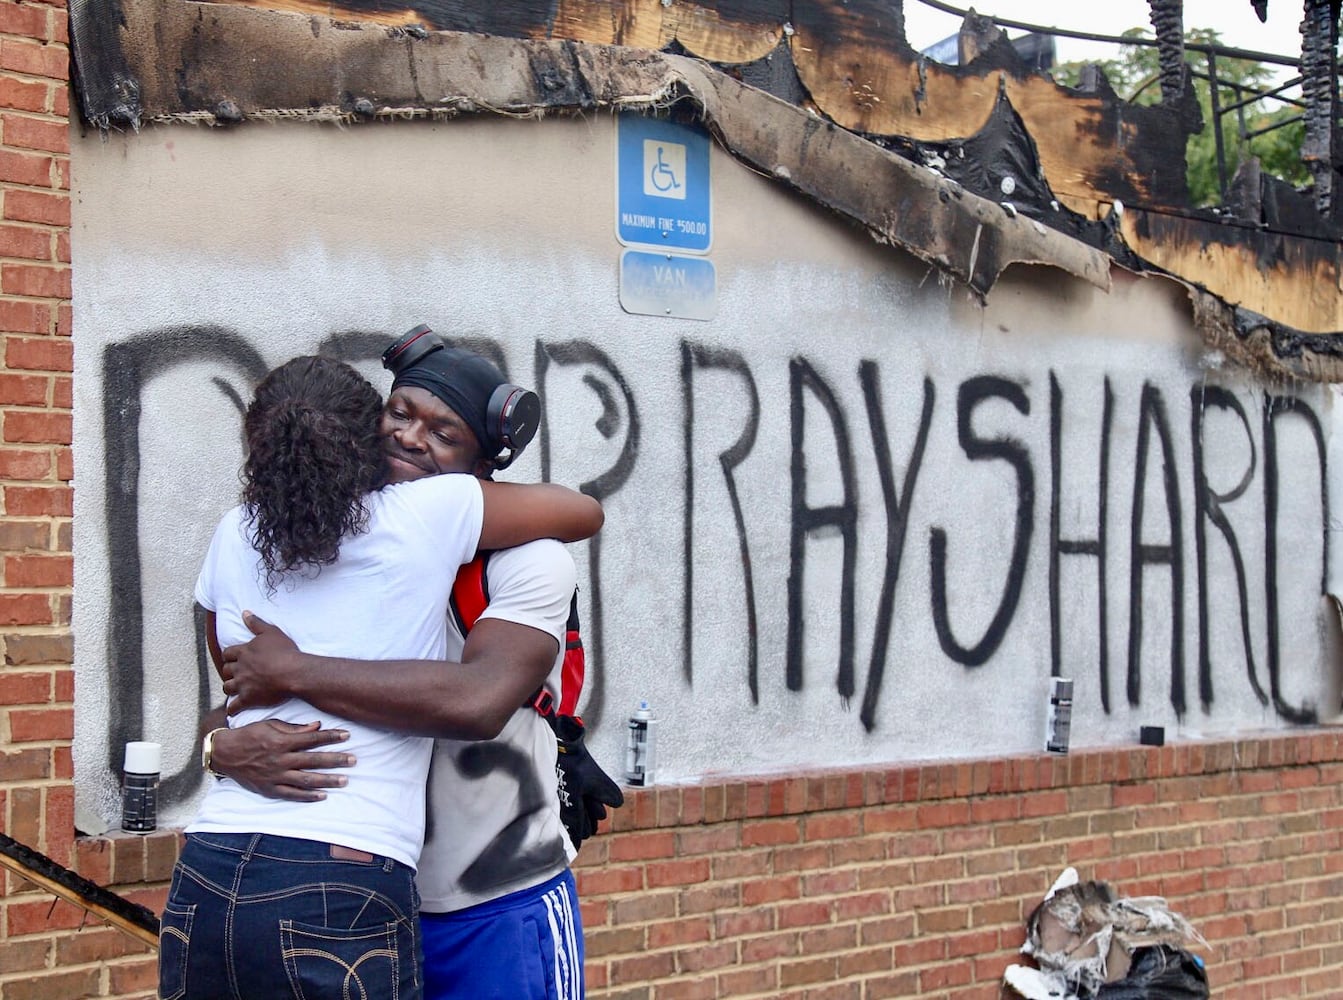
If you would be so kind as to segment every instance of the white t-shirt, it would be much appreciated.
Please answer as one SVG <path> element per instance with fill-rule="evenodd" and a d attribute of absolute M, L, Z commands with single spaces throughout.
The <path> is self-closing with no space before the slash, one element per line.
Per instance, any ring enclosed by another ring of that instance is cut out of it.
<path fill-rule="evenodd" d="M 544 882 L 565 869 L 575 854 L 560 819 L 555 769 L 556 740 L 548 724 L 529 706 L 516 710 L 496 740 L 478 742 L 436 739 L 429 781 L 430 823 L 416 880 L 423 912 L 453 912 Z M 543 540 L 492 553 L 486 565 L 488 604 L 481 616 L 521 624 L 546 632 L 557 641 L 557 657 L 545 684 L 558 699 L 566 625 L 575 586 L 575 567 L 565 547 L 554 540 Z M 449 620 L 448 659 L 458 660 L 465 641 L 453 620 Z"/>
<path fill-rule="evenodd" d="M 447 604 L 459 565 L 473 558 L 481 529 L 484 499 L 477 479 L 465 474 L 439 476 L 387 487 L 368 496 L 368 531 L 343 540 L 337 561 L 318 570 L 288 575 L 269 591 L 240 506 L 226 514 L 215 532 L 195 589 L 195 600 L 216 615 L 216 633 L 222 648 L 252 638 L 240 615 L 246 609 L 284 630 L 305 653 L 371 660 L 445 658 Z M 322 802 L 302 803 L 261 797 L 224 778 L 211 787 L 187 832 L 262 833 L 331 842 L 416 865 L 424 833 L 424 790 L 432 739 L 395 734 L 321 712 L 303 700 L 291 699 L 269 709 L 249 709 L 230 718 L 233 727 L 268 718 L 295 723 L 319 720 L 324 728 L 348 729 L 351 738 L 336 749 L 356 755 L 357 765 L 341 772 L 349 778 L 347 787 L 330 789 Z"/>

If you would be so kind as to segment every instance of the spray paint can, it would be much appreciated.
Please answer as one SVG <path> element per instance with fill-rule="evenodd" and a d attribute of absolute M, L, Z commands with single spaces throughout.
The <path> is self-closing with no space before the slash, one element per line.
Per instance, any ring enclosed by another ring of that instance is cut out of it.
<path fill-rule="evenodd" d="M 154 831 L 157 825 L 157 793 L 160 780 L 161 746 L 158 742 L 128 742 L 125 747 L 122 789 L 122 815 L 121 826 L 124 831 L 136 833 L 146 833 Z"/>
<path fill-rule="evenodd" d="M 1066 754 L 1069 748 L 1073 694 L 1073 679 L 1052 676 L 1050 686 L 1050 692 L 1045 735 L 1045 748 L 1047 752 Z"/>
<path fill-rule="evenodd" d="M 653 784 L 655 775 L 656 733 L 657 720 L 653 718 L 647 700 L 641 700 L 638 708 L 629 718 L 628 725 L 625 770 L 626 784 L 637 787 L 645 787 Z"/>

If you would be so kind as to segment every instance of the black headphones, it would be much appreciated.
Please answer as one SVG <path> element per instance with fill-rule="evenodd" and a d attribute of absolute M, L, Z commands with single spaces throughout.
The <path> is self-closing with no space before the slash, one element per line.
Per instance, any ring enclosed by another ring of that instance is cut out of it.
<path fill-rule="evenodd" d="M 487 405 L 486 419 L 489 430 L 501 443 L 501 453 L 493 459 L 496 468 L 505 469 L 532 439 L 539 427 L 541 412 L 539 397 L 533 392 L 515 385 L 504 383 L 495 388 Z M 502 455 L 502 448 L 508 448 L 507 456 Z"/>
<path fill-rule="evenodd" d="M 385 349 L 381 356 L 382 366 L 393 374 L 394 379 L 405 369 L 433 351 L 446 346 L 427 324 L 419 324 Z"/>
<path fill-rule="evenodd" d="M 486 450 L 495 452 L 491 459 L 496 468 L 502 469 L 510 465 L 534 436 L 540 424 L 541 406 L 537 393 L 503 381 L 494 388 L 486 406 L 485 429 L 491 440 L 481 443 Z M 392 373 L 394 379 L 435 351 L 448 348 L 443 340 L 424 323 L 413 328 L 386 349 L 381 356 L 382 366 Z"/>

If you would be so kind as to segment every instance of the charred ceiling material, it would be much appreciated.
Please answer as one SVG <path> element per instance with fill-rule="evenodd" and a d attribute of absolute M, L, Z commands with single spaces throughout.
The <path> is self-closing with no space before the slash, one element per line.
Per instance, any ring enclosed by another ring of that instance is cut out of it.
<path fill-rule="evenodd" d="M 1119 100 L 1098 72 L 1087 90 L 1070 90 L 1029 69 L 992 24 L 969 17 L 961 38 L 963 66 L 943 66 L 914 53 L 904 38 L 901 6 L 891 0 L 661 0 L 561 0 L 465 5 L 423 0 L 409 8 L 380 0 L 349 0 L 341 7 L 304 0 L 272 0 L 290 11 L 187 0 L 73 0 L 70 19 L 84 119 L 104 129 L 122 122 L 196 121 L 217 124 L 283 116 L 326 120 L 489 113 L 531 115 L 633 107 L 700 116 L 732 154 L 986 294 L 1004 268 L 1015 261 L 1052 265 L 1106 288 L 1111 260 L 1133 270 L 1166 273 L 1223 303 L 1225 318 L 1263 370 L 1314 378 L 1343 376 L 1340 233 L 1301 195 L 1268 176 L 1240 177 L 1234 210 L 1216 214 L 1190 209 L 1182 164 L 1186 137 L 1200 125 L 1190 88 L 1154 107 Z"/>
<path fill-rule="evenodd" d="M 101 43 L 123 23 L 118 0 L 69 0 L 69 30 L 73 59 L 74 79 L 86 120 L 102 129 L 137 125 L 140 113 L 139 85 L 126 61 L 120 44 L 105 45 Z"/>
<path fill-rule="evenodd" d="M 1004 268 L 1014 262 L 1050 264 L 1107 289 L 1109 261 L 1104 254 L 964 190 L 958 183 L 921 168 L 857 135 L 690 58 L 616 47 L 439 32 L 417 35 L 372 24 L 337 23 L 326 18 L 166 0 L 126 0 L 124 28 L 112 32 L 102 43 L 118 42 L 139 75 L 142 120 L 225 120 L 278 115 L 353 120 L 362 106 L 381 116 L 489 111 L 516 114 L 668 106 L 688 101 L 735 156 L 868 228 L 871 233 L 954 275 L 983 296 Z"/>

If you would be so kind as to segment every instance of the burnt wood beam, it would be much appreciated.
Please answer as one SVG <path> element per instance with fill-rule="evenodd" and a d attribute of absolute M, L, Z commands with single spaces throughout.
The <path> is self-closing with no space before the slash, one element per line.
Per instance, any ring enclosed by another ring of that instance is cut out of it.
<path fill-rule="evenodd" d="M 1338 113 L 1339 107 L 1336 52 L 1338 40 L 1339 0 L 1305 0 L 1304 18 L 1300 28 L 1303 38 L 1301 61 L 1302 90 L 1306 102 L 1305 127 L 1302 155 L 1314 181 L 1314 196 L 1317 209 L 1326 218 L 1337 220 L 1340 214 L 1336 193 L 1339 169 Z"/>
<path fill-rule="evenodd" d="M 1183 0 L 1149 0 L 1150 18 L 1158 44 L 1158 54 L 1160 70 L 1160 84 L 1163 102 L 1172 103 L 1180 98 L 1186 84 L 1187 70 L 1184 55 Z"/>

